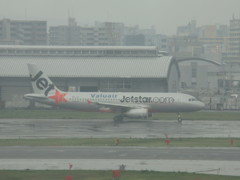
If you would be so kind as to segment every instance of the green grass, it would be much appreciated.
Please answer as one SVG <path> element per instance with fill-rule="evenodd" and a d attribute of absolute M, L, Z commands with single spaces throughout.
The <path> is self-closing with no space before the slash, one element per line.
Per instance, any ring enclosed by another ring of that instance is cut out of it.
<path fill-rule="evenodd" d="M 0 110 L 0 118 L 5 118 L 14 119 L 12 118 L 29 119 L 33 118 L 36 119 L 112 119 L 114 115 L 113 113 L 86 112 L 82 112 L 69 110 L 17 110 L 4 109 Z M 185 120 L 240 120 L 240 112 L 223 112 L 225 111 L 217 112 L 206 112 L 201 112 L 182 113 L 182 119 Z M 176 120 L 177 118 L 177 114 L 175 113 L 154 113 L 152 118 L 149 119 L 156 120 Z"/>
<path fill-rule="evenodd" d="M 112 113 L 108 113 L 88 112 L 83 112 L 71 110 L 26 110 L 25 110 L 5 109 L 4 110 L 0 110 L 0 119 L 3 118 L 7 118 L 11 119 L 15 118 L 26 119 L 112 119 L 113 115 L 114 116 Z"/>
<path fill-rule="evenodd" d="M 4 170 L 0 170 L 0 180 L 64 180 L 68 176 L 72 176 L 72 180 L 112 180 L 112 171 L 106 171 L 74 170 L 70 171 L 64 170 L 56 170 L 38 171 L 32 170 L 18 171 Z M 208 175 L 192 173 L 168 172 L 143 171 L 123 171 L 120 179 L 123 180 L 239 180 L 239 177 L 230 176 L 214 175 Z"/>
<path fill-rule="evenodd" d="M 116 139 L 112 138 L 74 138 L 70 139 L 0 139 L 0 146 L 115 146 Z M 230 138 L 172 138 L 170 139 L 170 143 L 168 146 L 175 147 L 240 147 L 240 138 L 234 138 L 234 142 L 235 143 L 231 144 Z M 135 139 L 127 138 L 123 138 L 118 140 L 120 141 L 120 142 L 118 146 L 136 146 L 159 147 L 166 147 L 167 145 L 165 143 L 165 139 L 161 139 L 157 138 L 153 139 L 145 139 L 133 138 Z"/>

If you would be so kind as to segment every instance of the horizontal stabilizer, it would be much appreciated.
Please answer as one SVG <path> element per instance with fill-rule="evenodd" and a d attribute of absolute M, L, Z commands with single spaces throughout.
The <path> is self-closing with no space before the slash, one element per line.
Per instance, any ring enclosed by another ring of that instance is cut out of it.
<path fill-rule="evenodd" d="M 26 99 L 48 99 L 48 97 L 43 94 L 25 94 L 24 97 Z"/>

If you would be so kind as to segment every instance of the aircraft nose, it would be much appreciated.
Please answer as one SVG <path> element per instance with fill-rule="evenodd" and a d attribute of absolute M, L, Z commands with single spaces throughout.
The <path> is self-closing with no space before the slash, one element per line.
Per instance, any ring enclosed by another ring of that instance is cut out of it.
<path fill-rule="evenodd" d="M 205 106 L 205 104 L 203 102 L 199 101 L 198 103 L 199 109 L 203 109 Z"/>

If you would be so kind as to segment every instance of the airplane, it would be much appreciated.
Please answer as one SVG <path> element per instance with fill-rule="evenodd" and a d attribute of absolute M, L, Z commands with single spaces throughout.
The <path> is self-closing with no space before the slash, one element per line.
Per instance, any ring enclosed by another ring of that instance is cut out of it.
<path fill-rule="evenodd" d="M 34 93 L 24 95 L 24 99 L 32 100 L 44 104 L 82 111 L 107 112 L 113 112 L 118 114 L 113 118 L 114 122 L 121 122 L 125 117 L 138 119 L 143 118 L 145 119 L 152 116 L 152 113 L 163 112 L 178 113 L 178 122 L 182 121 L 180 114 L 182 112 L 189 112 L 201 110 L 205 105 L 194 97 L 190 95 L 181 93 L 150 93 L 128 92 L 66 92 L 58 89 L 43 71 L 38 68 L 35 64 L 28 64 L 28 68 L 32 85 L 33 91 Z"/>

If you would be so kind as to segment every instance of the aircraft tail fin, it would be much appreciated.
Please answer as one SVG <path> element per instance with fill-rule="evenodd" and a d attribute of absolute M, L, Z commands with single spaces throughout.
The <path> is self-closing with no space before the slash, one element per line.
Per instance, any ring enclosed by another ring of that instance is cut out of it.
<path fill-rule="evenodd" d="M 31 82 L 32 82 L 32 86 L 34 93 L 39 94 L 45 94 L 43 95 L 48 96 L 49 92 L 53 91 L 54 90 L 59 90 L 56 87 L 44 72 L 39 69 L 35 64 L 28 64 L 28 68 L 30 76 Z"/>

